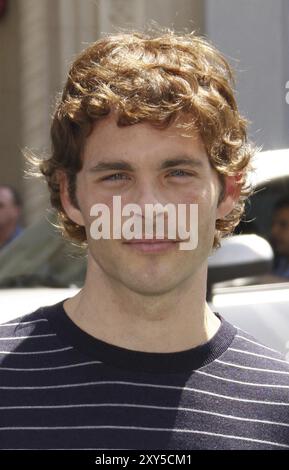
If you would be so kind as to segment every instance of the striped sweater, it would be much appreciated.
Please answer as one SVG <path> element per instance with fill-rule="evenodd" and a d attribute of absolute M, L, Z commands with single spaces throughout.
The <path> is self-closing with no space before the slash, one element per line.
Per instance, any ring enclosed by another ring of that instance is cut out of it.
<path fill-rule="evenodd" d="M 153 450 L 234 449 L 289 449 L 289 365 L 279 353 L 259 343 L 245 332 L 238 330 L 219 315 L 221 324 L 216 334 L 208 343 L 185 351 L 170 353 L 151 353 L 130 350 L 101 341 L 84 332 L 70 320 L 61 302 L 0 325 L 0 449 L 92 449 L 96 450 L 121 449 Z"/>

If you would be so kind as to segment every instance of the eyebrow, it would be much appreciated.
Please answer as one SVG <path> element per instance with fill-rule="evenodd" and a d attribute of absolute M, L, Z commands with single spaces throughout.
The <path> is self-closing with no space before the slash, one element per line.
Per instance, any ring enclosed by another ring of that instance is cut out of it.
<path fill-rule="evenodd" d="M 180 165 L 186 165 L 190 166 L 194 168 L 198 167 L 202 167 L 205 163 L 201 160 L 193 157 L 183 156 L 179 156 L 181 157 L 177 157 L 169 159 L 165 159 L 160 165 L 158 169 L 161 170 L 166 169 Z M 89 169 L 89 172 L 99 172 L 111 170 L 118 170 L 133 171 L 136 169 L 132 165 L 124 160 L 117 160 L 109 162 L 105 161 L 101 161 Z"/>
<path fill-rule="evenodd" d="M 133 169 L 132 165 L 127 162 L 122 160 L 117 160 L 119 161 L 106 162 L 108 161 L 101 161 L 99 162 L 94 166 L 89 169 L 89 172 L 98 172 L 110 170 L 124 170 L 133 171 Z"/>
<path fill-rule="evenodd" d="M 173 167 L 180 165 L 187 165 L 193 167 L 193 168 L 197 167 L 201 167 L 205 164 L 202 160 L 191 157 L 190 157 L 183 156 L 175 158 L 169 159 L 164 160 L 161 165 L 159 169 L 165 169 Z"/>

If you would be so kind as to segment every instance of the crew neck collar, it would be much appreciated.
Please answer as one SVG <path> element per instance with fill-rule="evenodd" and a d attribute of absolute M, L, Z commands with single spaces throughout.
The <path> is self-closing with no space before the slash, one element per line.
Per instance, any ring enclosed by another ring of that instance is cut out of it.
<path fill-rule="evenodd" d="M 66 299 L 54 305 L 42 308 L 42 314 L 49 322 L 52 328 L 59 338 L 66 342 L 85 355 L 98 360 L 110 366 L 133 371 L 143 372 L 166 373 L 179 373 L 191 371 L 198 369 L 208 364 L 216 359 L 225 352 L 230 345 L 236 333 L 236 328 L 225 320 L 219 313 L 214 312 L 221 321 L 218 331 L 215 334 L 208 342 L 193 348 L 178 352 L 150 352 L 138 351 L 125 348 L 110 344 L 91 335 L 84 331 L 71 320 L 67 314 L 63 305 Z"/>

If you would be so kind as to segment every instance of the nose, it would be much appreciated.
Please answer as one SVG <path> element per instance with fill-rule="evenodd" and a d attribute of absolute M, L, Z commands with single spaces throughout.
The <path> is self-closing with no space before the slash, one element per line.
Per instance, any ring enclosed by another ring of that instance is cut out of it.
<path fill-rule="evenodd" d="M 164 197 L 156 187 L 153 181 L 142 181 L 135 190 L 132 196 L 132 200 L 130 202 L 137 204 L 141 208 L 142 214 L 144 214 L 146 205 L 152 205 L 156 206 L 156 213 L 163 213 L 164 211 L 161 206 L 165 205 L 169 202 L 164 200 Z"/>
<path fill-rule="evenodd" d="M 137 205 L 141 212 L 139 214 L 142 219 L 142 227 L 146 232 L 155 234 L 159 222 L 163 228 L 165 238 L 167 233 L 167 226 L 169 217 L 168 210 L 164 206 L 170 202 L 164 193 L 161 192 L 161 188 L 158 188 L 154 181 L 145 179 L 143 179 L 134 190 L 132 194 L 130 194 L 129 203 L 133 203 Z"/>

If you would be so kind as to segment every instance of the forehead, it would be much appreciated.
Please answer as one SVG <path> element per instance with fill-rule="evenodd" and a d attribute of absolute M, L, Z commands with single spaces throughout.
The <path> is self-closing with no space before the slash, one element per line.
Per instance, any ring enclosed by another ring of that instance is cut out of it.
<path fill-rule="evenodd" d="M 141 165 L 151 162 L 159 162 L 165 158 L 175 157 L 179 155 L 197 157 L 201 160 L 206 160 L 208 159 L 204 145 L 199 133 L 195 130 L 188 131 L 182 128 L 177 127 L 177 123 L 182 123 L 181 119 L 171 125 L 165 129 L 159 129 L 154 127 L 148 122 L 142 122 L 131 125 L 118 127 L 115 115 L 111 113 L 110 115 L 96 122 L 91 133 L 86 140 L 83 154 L 84 160 L 84 165 L 87 163 L 97 163 L 98 160 L 107 160 L 124 159 L 132 163 Z"/>

